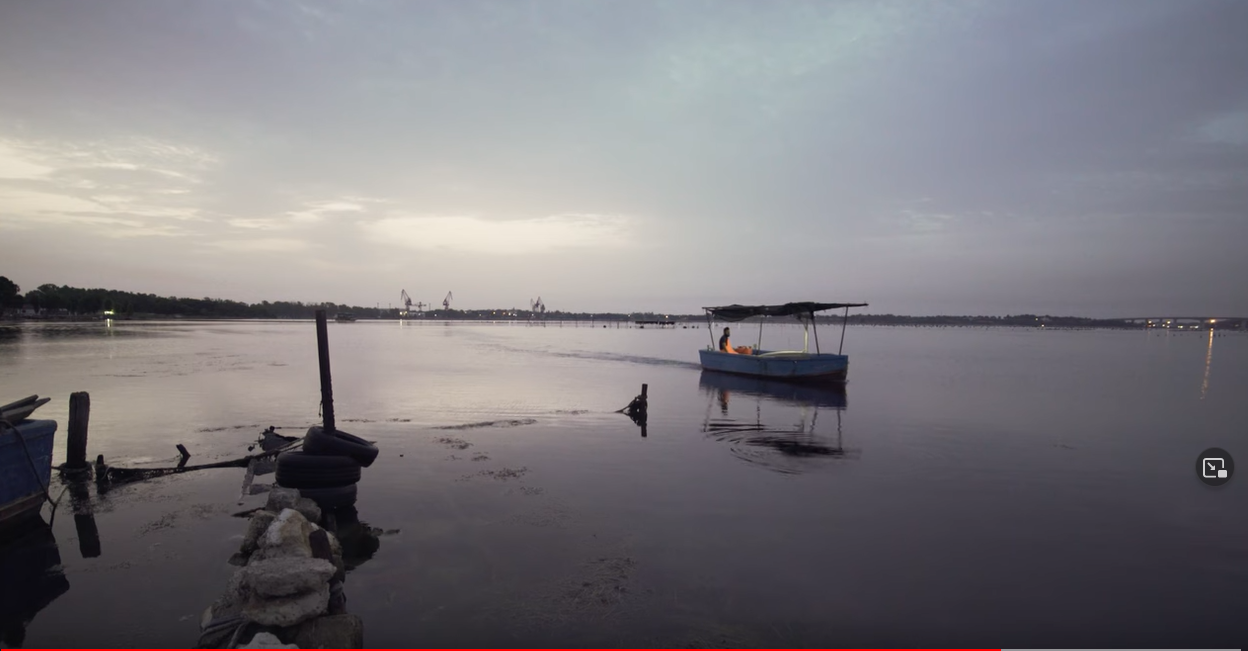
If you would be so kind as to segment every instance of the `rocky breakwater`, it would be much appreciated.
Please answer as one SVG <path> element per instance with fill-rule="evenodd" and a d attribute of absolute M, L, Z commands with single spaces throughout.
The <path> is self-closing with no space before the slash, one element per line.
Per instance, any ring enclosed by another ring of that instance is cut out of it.
<path fill-rule="evenodd" d="M 279 488 L 272 490 L 265 508 L 252 513 L 240 550 L 230 561 L 241 566 L 232 576 L 223 595 L 205 611 L 201 624 L 200 648 L 363 648 L 363 624 L 359 617 L 347 613 L 343 586 L 346 571 L 342 545 L 334 534 L 317 524 L 322 518 L 321 509 L 312 499 L 301 497 L 297 489 Z"/>

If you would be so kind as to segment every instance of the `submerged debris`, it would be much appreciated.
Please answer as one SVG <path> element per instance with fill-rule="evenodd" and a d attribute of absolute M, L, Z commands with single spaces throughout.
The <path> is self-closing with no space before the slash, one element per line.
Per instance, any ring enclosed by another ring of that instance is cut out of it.
<path fill-rule="evenodd" d="M 477 477 L 485 476 L 498 480 L 504 480 L 517 479 L 522 477 L 529 472 L 526 466 L 519 468 L 504 468 L 497 470 L 487 470 L 464 476 L 460 479 L 464 481 Z"/>
<path fill-rule="evenodd" d="M 456 425 L 444 426 L 433 428 L 441 430 L 462 430 L 495 427 L 511 427 L 535 424 L 538 420 L 530 418 L 521 419 L 486 421 Z"/>
<path fill-rule="evenodd" d="M 471 446 L 472 444 L 462 439 L 451 437 L 443 437 L 436 439 L 437 443 L 456 449 L 463 450 Z"/>

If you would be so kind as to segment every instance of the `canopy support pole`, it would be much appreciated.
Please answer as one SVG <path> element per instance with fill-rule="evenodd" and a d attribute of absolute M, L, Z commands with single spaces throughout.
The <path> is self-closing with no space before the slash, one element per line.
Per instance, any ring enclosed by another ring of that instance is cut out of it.
<path fill-rule="evenodd" d="M 759 328 L 758 343 L 756 347 L 756 351 L 761 348 L 761 342 L 763 326 L 763 317 L 760 317 Z"/>
<path fill-rule="evenodd" d="M 711 342 L 711 349 L 714 350 L 716 345 L 714 337 L 713 327 L 712 320 L 713 316 L 711 312 L 707 310 L 706 314 L 708 327 L 708 334 L 710 338 Z"/>
<path fill-rule="evenodd" d="M 812 326 L 814 330 L 816 345 L 816 350 L 817 354 L 821 354 L 817 332 L 817 323 L 815 313 L 811 312 L 810 314 Z"/>
<path fill-rule="evenodd" d="M 842 333 L 840 341 L 840 347 L 838 350 L 838 355 L 843 354 L 843 347 L 846 325 L 847 327 L 848 307 L 847 305 L 844 312 Z"/>

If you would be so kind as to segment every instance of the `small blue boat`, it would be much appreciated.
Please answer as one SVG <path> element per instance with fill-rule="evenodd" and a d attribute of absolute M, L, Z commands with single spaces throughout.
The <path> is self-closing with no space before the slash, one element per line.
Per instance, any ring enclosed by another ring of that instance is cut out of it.
<path fill-rule="evenodd" d="M 0 527 L 38 514 L 45 499 L 45 489 L 50 483 L 54 435 L 58 424 L 53 420 L 34 420 L 26 419 L 13 424 L 6 422 L 0 425 Z"/>
<path fill-rule="evenodd" d="M 705 308 L 713 342 L 715 335 L 713 325 L 715 319 L 731 322 L 738 322 L 753 317 L 797 317 L 805 327 L 803 351 L 770 351 L 759 348 L 741 347 L 722 351 L 716 344 L 699 351 L 702 368 L 709 371 L 783 380 L 845 383 L 847 377 L 848 357 L 842 353 L 849 307 L 866 307 L 867 303 L 833 303 L 797 302 L 780 305 L 765 305 L 751 306 L 735 305 Z M 823 310 L 845 309 L 838 354 L 821 353 L 814 314 Z M 816 347 L 815 353 L 809 353 L 809 339 L 813 327 Z M 760 347 L 762 326 L 760 322 Z"/>

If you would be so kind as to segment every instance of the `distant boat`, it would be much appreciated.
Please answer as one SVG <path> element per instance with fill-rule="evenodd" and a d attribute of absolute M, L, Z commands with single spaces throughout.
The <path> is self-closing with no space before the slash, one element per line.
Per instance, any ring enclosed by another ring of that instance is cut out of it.
<path fill-rule="evenodd" d="M 347 312 L 336 314 L 335 319 L 338 322 L 353 322 L 357 321 L 357 317 L 353 313 Z"/>
<path fill-rule="evenodd" d="M 803 351 L 770 351 L 759 348 L 741 352 L 719 351 L 715 345 L 699 351 L 702 369 L 756 377 L 797 381 L 846 382 L 849 358 L 842 354 L 821 353 L 816 326 L 815 331 L 816 353 L 810 353 L 808 349 L 810 331 L 815 322 L 815 314 L 822 311 L 845 308 L 845 315 L 842 326 L 841 342 L 842 346 L 849 307 L 865 307 L 867 303 L 832 303 L 799 302 L 780 305 L 763 305 L 751 306 L 735 305 L 704 308 L 713 342 L 716 336 L 711 322 L 715 319 L 731 322 L 739 322 L 751 317 L 777 317 L 794 316 L 801 320 L 805 329 Z M 761 343 L 761 322 L 759 338 Z"/>

